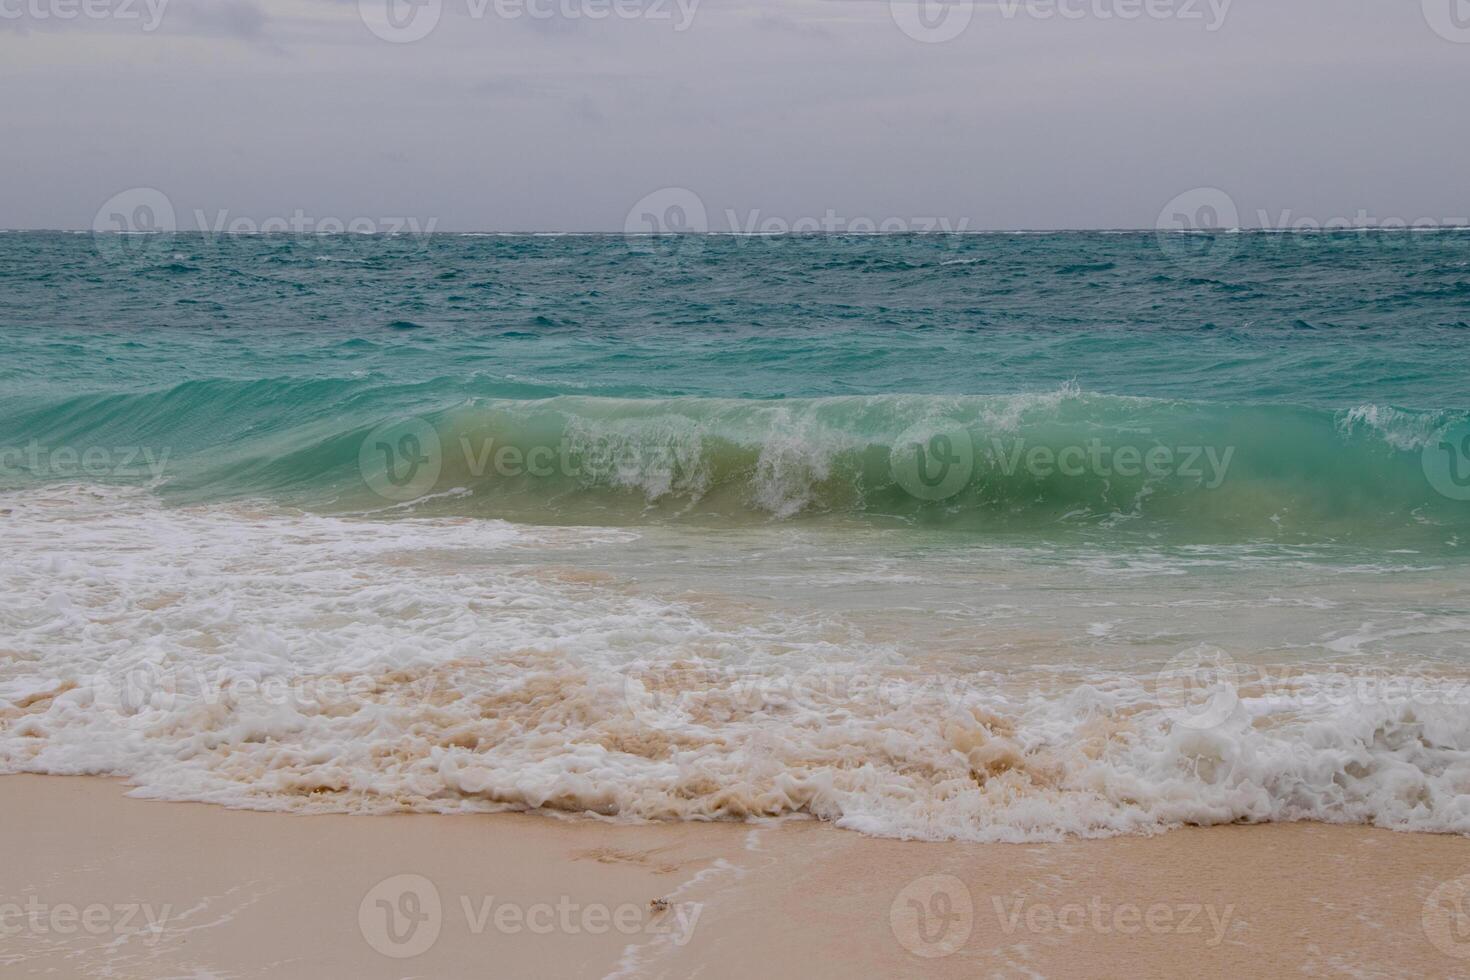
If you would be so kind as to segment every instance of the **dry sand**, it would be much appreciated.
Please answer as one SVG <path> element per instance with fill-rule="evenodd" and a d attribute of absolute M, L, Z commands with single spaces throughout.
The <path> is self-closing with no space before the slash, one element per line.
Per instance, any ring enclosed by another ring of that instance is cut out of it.
<path fill-rule="evenodd" d="M 814 823 L 630 825 L 529 815 L 351 817 L 282 815 L 129 799 L 118 781 L 75 777 L 3 776 L 0 782 L 5 831 L 0 859 L 0 976 L 270 978 L 789 977 L 1236 977 L 1241 976 L 1470 977 L 1470 840 L 1311 824 L 1185 829 L 1159 836 L 1037 845 L 936 844 L 872 839 Z"/>

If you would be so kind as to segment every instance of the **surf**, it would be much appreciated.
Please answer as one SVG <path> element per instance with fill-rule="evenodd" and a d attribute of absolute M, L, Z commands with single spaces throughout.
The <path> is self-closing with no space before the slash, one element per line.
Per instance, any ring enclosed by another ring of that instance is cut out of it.
<path fill-rule="evenodd" d="M 44 468 L 23 466 L 22 452 L 89 439 L 153 460 L 146 482 L 169 500 L 197 502 L 263 497 L 329 512 L 403 511 L 555 523 L 745 523 L 842 519 L 874 524 L 1001 532 L 1110 526 L 1151 527 L 1181 537 L 1376 540 L 1397 534 L 1440 543 L 1470 527 L 1463 505 L 1435 488 L 1425 468 L 1458 463 L 1449 435 L 1470 418 L 1466 412 L 1364 404 L 1340 412 L 1282 404 L 1227 404 L 1102 394 L 1070 384 L 1049 390 L 992 395 L 895 394 L 782 399 L 620 398 L 567 394 L 528 398 L 469 392 L 447 399 L 442 383 L 396 384 L 377 379 L 194 380 L 153 392 L 61 398 L 23 414 L 13 428 L 27 438 L 6 448 L 11 480 L 45 477 Z M 412 468 L 414 491 L 399 495 L 392 482 Z"/>

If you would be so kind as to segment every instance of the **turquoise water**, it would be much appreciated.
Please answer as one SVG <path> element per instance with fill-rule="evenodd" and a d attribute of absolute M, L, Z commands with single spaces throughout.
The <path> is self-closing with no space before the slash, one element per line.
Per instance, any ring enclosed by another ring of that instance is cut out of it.
<path fill-rule="evenodd" d="M 113 773 L 145 795 L 278 809 L 351 811 L 545 809 L 674 820 L 808 814 L 870 834 L 1007 841 L 1148 831 L 1185 823 L 1311 819 L 1459 833 L 1470 823 L 1470 232 L 1228 235 L 1076 234 L 844 237 L 427 236 L 243 237 L 0 233 L 0 674 L 0 771 Z"/>
<path fill-rule="evenodd" d="M 1463 367 L 1470 344 L 1470 232 L 1212 235 L 1088 234 L 761 238 L 109 236 L 19 233 L 0 236 L 0 269 L 6 300 L 0 327 L 0 417 L 12 480 L 66 476 L 74 470 L 14 451 L 21 446 L 147 447 L 166 464 L 151 485 L 179 502 L 263 495 L 317 509 L 362 509 L 373 502 L 371 467 L 409 469 L 408 456 L 359 452 L 373 430 L 396 421 L 427 425 L 438 439 L 436 479 L 413 488 L 423 511 L 563 522 L 748 521 L 849 517 L 996 533 L 1082 534 L 1123 518 L 1182 540 L 1366 541 L 1442 549 L 1467 539 L 1470 508 L 1434 485 L 1470 472 L 1456 437 L 1470 413 Z M 908 491 L 896 470 L 948 428 L 965 444 L 947 457 L 970 478 L 938 499 Z"/>

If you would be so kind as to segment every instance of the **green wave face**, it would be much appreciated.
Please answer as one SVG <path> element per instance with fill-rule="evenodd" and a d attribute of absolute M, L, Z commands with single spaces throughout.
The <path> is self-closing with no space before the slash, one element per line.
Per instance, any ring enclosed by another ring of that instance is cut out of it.
<path fill-rule="evenodd" d="M 573 396 L 527 399 L 472 397 L 447 406 L 433 404 L 434 385 L 393 386 L 345 380 L 192 381 L 158 393 L 65 398 L 23 420 L 38 442 L 146 446 L 132 474 L 180 503 L 261 496 L 315 509 L 455 514 L 557 523 L 758 522 L 840 519 L 985 531 L 1108 529 L 1122 533 L 1167 531 L 1172 537 L 1349 539 L 1406 536 L 1416 542 L 1442 542 L 1466 531 L 1470 508 L 1455 496 L 1458 479 L 1470 485 L 1470 467 L 1454 439 L 1466 421 L 1464 413 L 1412 411 L 1368 405 L 1344 413 L 1289 406 L 1242 406 L 1102 395 L 1067 386 L 1048 392 L 987 396 L 885 395 L 776 400 L 701 398 L 629 399 Z"/>

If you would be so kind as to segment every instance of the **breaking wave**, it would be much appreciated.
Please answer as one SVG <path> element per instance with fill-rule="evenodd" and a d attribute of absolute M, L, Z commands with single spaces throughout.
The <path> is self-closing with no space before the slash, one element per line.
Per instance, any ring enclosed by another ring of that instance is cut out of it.
<path fill-rule="evenodd" d="M 1432 454 L 1459 452 L 1440 437 L 1470 415 L 1366 404 L 1344 412 L 1278 405 L 1227 405 L 1091 394 L 1069 385 L 1052 391 L 992 396 L 888 395 L 775 400 L 698 398 L 466 397 L 445 405 L 440 383 L 390 386 L 357 379 L 187 382 L 169 390 L 137 395 L 95 395 L 61 400 L 20 419 L 20 428 L 45 444 L 87 442 L 146 447 L 161 463 L 152 481 L 171 500 L 192 502 L 263 496 L 330 511 L 405 510 L 555 523 L 740 522 L 830 517 L 1001 530 L 1142 522 L 1196 535 L 1351 537 L 1462 527 L 1466 509 L 1436 490 L 1425 474 Z"/>

